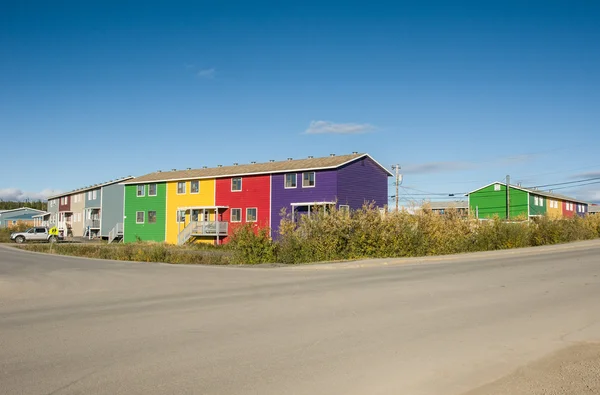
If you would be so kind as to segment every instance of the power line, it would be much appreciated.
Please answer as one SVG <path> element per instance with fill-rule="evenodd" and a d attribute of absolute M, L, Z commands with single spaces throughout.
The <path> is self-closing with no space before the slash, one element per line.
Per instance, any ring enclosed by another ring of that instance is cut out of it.
<path fill-rule="evenodd" d="M 557 186 L 561 185 L 574 184 L 582 182 L 584 182 L 596 180 L 600 180 L 600 177 L 593 177 L 595 178 L 591 178 L 574 181 L 558 183 L 549 184 L 533 186 L 534 187 L 525 187 L 530 189 L 535 188 L 539 188 Z"/>

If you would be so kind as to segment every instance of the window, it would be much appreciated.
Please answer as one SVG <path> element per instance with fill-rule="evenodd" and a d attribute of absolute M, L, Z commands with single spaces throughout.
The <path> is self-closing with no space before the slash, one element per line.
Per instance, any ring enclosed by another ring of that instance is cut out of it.
<path fill-rule="evenodd" d="M 136 214 L 136 223 L 139 224 L 143 224 L 144 222 L 145 213 L 142 211 L 137 211 Z"/>
<path fill-rule="evenodd" d="M 195 194 L 199 193 L 199 181 L 197 180 L 195 180 L 190 182 L 190 192 L 191 194 Z"/>
<path fill-rule="evenodd" d="M 241 222 L 241 209 L 239 208 L 235 208 L 231 209 L 231 222 Z"/>
<path fill-rule="evenodd" d="M 97 190 L 94 190 L 92 194 L 93 200 L 97 199 Z"/>
<path fill-rule="evenodd" d="M 494 187 L 494 191 L 500 191 L 501 189 L 501 185 L 499 184 L 495 184 Z"/>
<path fill-rule="evenodd" d="M 297 174 L 295 173 L 285 174 L 285 188 L 296 188 L 297 184 Z"/>
<path fill-rule="evenodd" d="M 157 194 L 157 184 L 153 183 L 148 185 L 148 196 L 156 196 Z"/>
<path fill-rule="evenodd" d="M 303 182 L 302 186 L 305 187 L 314 187 L 315 185 L 315 172 L 307 172 L 303 173 Z"/>
<path fill-rule="evenodd" d="M 257 208 L 247 208 L 246 211 L 246 221 L 249 222 L 256 222 L 257 220 Z"/>
<path fill-rule="evenodd" d="M 145 194 L 145 185 L 137 185 L 137 197 L 143 197 Z"/>
<path fill-rule="evenodd" d="M 185 194 L 186 192 L 186 182 L 178 182 L 177 185 L 177 194 Z"/>
<path fill-rule="evenodd" d="M 148 223 L 156 223 L 156 211 L 148 211 Z"/>
<path fill-rule="evenodd" d="M 534 205 L 538 206 L 539 204 L 539 200 L 537 196 L 535 196 L 534 199 Z"/>
<path fill-rule="evenodd" d="M 175 220 L 179 223 L 185 223 L 186 217 L 185 211 L 181 210 L 180 212 L 179 209 L 176 213 L 177 215 L 177 219 Z"/>
<path fill-rule="evenodd" d="M 539 198 L 540 206 L 543 207 L 544 205 L 544 198 L 542 197 Z"/>
<path fill-rule="evenodd" d="M 347 215 L 349 214 L 349 205 L 340 205 L 339 208 L 339 210 L 342 214 Z"/>
<path fill-rule="evenodd" d="M 92 200 L 92 191 L 88 191 L 87 196 L 87 200 Z"/>
<path fill-rule="evenodd" d="M 231 191 L 241 191 L 242 189 L 242 178 L 240 177 L 236 177 L 231 179 Z"/>

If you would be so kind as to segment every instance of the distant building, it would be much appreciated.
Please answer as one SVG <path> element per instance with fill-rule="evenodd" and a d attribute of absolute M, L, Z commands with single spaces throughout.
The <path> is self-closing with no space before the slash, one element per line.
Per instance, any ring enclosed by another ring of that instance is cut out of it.
<path fill-rule="evenodd" d="M 0 210 L 0 228 L 9 228 L 15 226 L 19 224 L 25 224 L 30 226 L 34 226 L 34 216 L 44 212 L 43 211 L 27 207 L 20 208 L 8 210 Z"/>
<path fill-rule="evenodd" d="M 502 218 L 507 218 L 507 194 L 509 198 L 510 218 L 528 218 L 546 215 L 552 218 L 571 217 L 576 215 L 583 216 L 587 214 L 589 203 L 580 200 L 548 191 L 522 187 L 517 185 L 509 185 L 508 195 L 506 183 L 495 182 L 468 193 L 469 209 L 476 218 L 491 218 L 495 216 Z"/>
<path fill-rule="evenodd" d="M 588 212 L 590 215 L 594 215 L 600 213 L 600 205 L 589 205 L 588 208 Z"/>
<path fill-rule="evenodd" d="M 464 216 L 468 216 L 468 200 L 457 200 L 455 201 L 445 201 L 431 202 L 427 202 L 428 207 L 434 212 L 438 214 L 442 215 L 446 214 L 448 210 L 452 210 L 452 209 L 457 211 L 459 215 Z"/>

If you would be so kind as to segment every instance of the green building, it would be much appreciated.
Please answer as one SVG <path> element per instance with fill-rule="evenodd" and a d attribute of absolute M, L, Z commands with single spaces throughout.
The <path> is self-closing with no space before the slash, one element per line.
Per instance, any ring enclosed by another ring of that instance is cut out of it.
<path fill-rule="evenodd" d="M 165 182 L 151 184 L 125 185 L 124 214 L 124 242 L 134 242 L 138 240 L 163 242 L 166 237 L 166 204 L 167 198 Z"/>
<path fill-rule="evenodd" d="M 477 218 L 489 219 L 495 216 L 504 219 L 526 219 L 533 217 L 546 215 L 552 218 L 569 217 L 576 215 L 583 216 L 587 214 L 588 203 L 580 200 L 557 194 L 552 192 L 512 185 L 507 186 L 505 183 L 495 182 L 468 193 L 468 204 L 470 212 Z M 507 206 L 510 207 L 510 215 L 507 215 Z"/>

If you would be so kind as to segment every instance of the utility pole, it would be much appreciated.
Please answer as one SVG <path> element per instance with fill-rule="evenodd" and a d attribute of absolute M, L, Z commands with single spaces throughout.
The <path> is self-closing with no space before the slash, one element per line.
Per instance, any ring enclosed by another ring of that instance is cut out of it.
<path fill-rule="evenodd" d="M 506 178 L 506 208 L 507 206 L 506 216 L 507 220 L 510 220 L 510 175 L 507 175 Z"/>
<path fill-rule="evenodd" d="M 395 171 L 395 192 L 396 190 L 395 197 L 395 211 L 398 212 L 399 210 L 399 192 L 400 178 L 401 176 L 399 172 L 401 168 L 399 164 L 395 164 L 397 165 L 392 165 L 392 169 L 396 170 Z"/>

